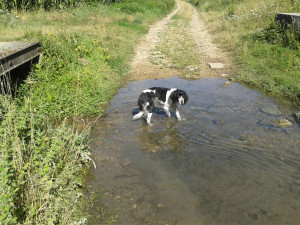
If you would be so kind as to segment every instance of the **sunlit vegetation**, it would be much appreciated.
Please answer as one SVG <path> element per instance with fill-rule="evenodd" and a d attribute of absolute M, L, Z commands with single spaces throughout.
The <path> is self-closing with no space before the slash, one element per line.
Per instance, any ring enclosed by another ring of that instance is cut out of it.
<path fill-rule="evenodd" d="M 129 0 L 125 2 L 115 2 L 91 1 L 87 4 L 81 4 L 82 1 L 19 1 L 1 1 L 0 22 L 0 41 L 22 41 L 30 42 L 39 41 L 42 46 L 42 59 L 40 65 L 35 65 L 30 74 L 14 96 L 0 94 L 0 224 L 88 224 L 88 215 L 83 211 L 86 209 L 83 197 L 84 175 L 88 167 L 93 164 L 90 158 L 89 139 L 89 127 L 82 123 L 78 129 L 78 122 L 88 115 L 101 115 L 106 104 L 126 80 L 130 61 L 134 52 L 134 47 L 142 36 L 147 32 L 149 25 L 170 11 L 174 5 L 174 0 Z M 103 218 L 100 224 L 108 224 L 114 219 L 103 216 L 101 209 L 98 214 Z"/>
<path fill-rule="evenodd" d="M 231 52 L 237 60 L 236 63 L 240 68 L 238 73 L 234 78 L 250 86 L 261 90 L 271 95 L 299 104 L 300 100 L 300 30 L 297 31 L 288 26 L 283 26 L 275 21 L 275 17 L 276 13 L 296 13 L 300 11 L 300 5 L 298 1 L 290 0 L 280 0 L 282 1 L 268 0 L 263 1 L 257 0 L 250 1 L 242 0 L 190 0 L 199 10 L 208 27 L 214 35 L 215 41 Z"/>

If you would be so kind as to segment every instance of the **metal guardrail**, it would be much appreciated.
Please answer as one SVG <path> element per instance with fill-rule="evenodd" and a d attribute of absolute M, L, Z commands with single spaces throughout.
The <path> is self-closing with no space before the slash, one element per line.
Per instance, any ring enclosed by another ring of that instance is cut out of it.
<path fill-rule="evenodd" d="M 296 30 L 300 29 L 300 13 L 277 13 L 275 19 L 276 20 L 282 22 L 280 23 L 288 24 L 295 30 Z"/>
<path fill-rule="evenodd" d="M 1 76 L 22 65 L 29 62 L 38 57 L 40 57 L 41 51 L 41 46 L 39 42 L 35 42 L 37 43 L 26 44 L 28 45 L 23 46 L 19 49 L 14 49 L 10 50 L 8 49 L 9 54 L 4 54 L 5 52 L 0 55 L 0 76 Z"/>

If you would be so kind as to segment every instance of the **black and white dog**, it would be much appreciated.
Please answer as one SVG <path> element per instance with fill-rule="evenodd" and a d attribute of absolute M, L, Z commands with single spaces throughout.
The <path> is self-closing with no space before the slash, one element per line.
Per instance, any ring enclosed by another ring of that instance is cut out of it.
<path fill-rule="evenodd" d="M 168 117 L 172 116 L 171 115 L 170 112 L 170 108 L 173 108 L 175 110 L 176 116 L 178 120 L 182 120 L 179 112 L 177 108 L 178 104 L 184 105 L 186 104 L 188 100 L 188 96 L 185 91 L 179 89 L 173 88 L 171 89 L 159 87 L 153 87 L 143 91 L 140 95 L 138 100 L 138 104 L 140 111 L 139 113 L 133 116 L 133 120 L 136 120 L 141 118 L 141 117 L 145 118 L 148 125 L 151 125 L 150 120 L 153 113 L 154 108 L 154 104 L 157 105 L 162 106 Z"/>

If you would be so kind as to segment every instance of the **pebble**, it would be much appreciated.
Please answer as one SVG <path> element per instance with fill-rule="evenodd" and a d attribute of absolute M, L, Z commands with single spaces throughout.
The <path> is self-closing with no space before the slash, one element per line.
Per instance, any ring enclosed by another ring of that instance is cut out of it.
<path fill-rule="evenodd" d="M 279 126 L 281 127 L 285 127 L 293 125 L 291 124 L 293 123 L 288 120 L 284 118 L 283 118 L 279 120 Z"/>
<path fill-rule="evenodd" d="M 199 67 L 194 65 L 188 65 L 190 66 L 186 66 L 185 69 L 185 70 L 190 71 L 194 71 L 199 69 Z"/>
<path fill-rule="evenodd" d="M 129 197 L 133 194 L 129 193 L 125 193 L 124 195 L 125 197 Z"/>
<path fill-rule="evenodd" d="M 128 158 L 124 159 L 121 165 L 124 167 L 125 167 L 129 166 L 132 162 L 128 159 L 126 159 Z"/>
<path fill-rule="evenodd" d="M 209 67 L 212 69 L 220 69 L 224 68 L 224 64 L 222 63 L 208 63 Z"/>
<path fill-rule="evenodd" d="M 157 206 L 157 208 L 164 208 L 165 206 L 163 204 L 159 203 Z"/>
<path fill-rule="evenodd" d="M 264 119 L 259 122 L 260 125 L 275 127 L 287 127 L 292 125 L 292 122 L 284 118 L 272 120 L 267 118 Z"/>
<path fill-rule="evenodd" d="M 227 81 L 222 85 L 225 87 L 231 84 L 233 82 L 229 81 Z"/>
<path fill-rule="evenodd" d="M 224 120 L 218 119 L 214 119 L 216 120 L 213 120 L 214 125 L 223 125 L 224 124 Z"/>

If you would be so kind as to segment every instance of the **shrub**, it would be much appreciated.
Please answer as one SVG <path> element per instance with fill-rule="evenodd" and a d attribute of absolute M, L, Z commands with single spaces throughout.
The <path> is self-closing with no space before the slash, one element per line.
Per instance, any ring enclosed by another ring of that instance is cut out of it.
<path fill-rule="evenodd" d="M 295 31 L 294 29 L 287 25 L 282 24 L 278 22 L 273 22 L 266 28 L 261 31 L 261 32 L 254 35 L 254 40 L 258 40 L 265 41 L 271 44 L 278 44 L 284 47 L 297 50 L 298 49 L 300 49 L 300 31 Z"/>

